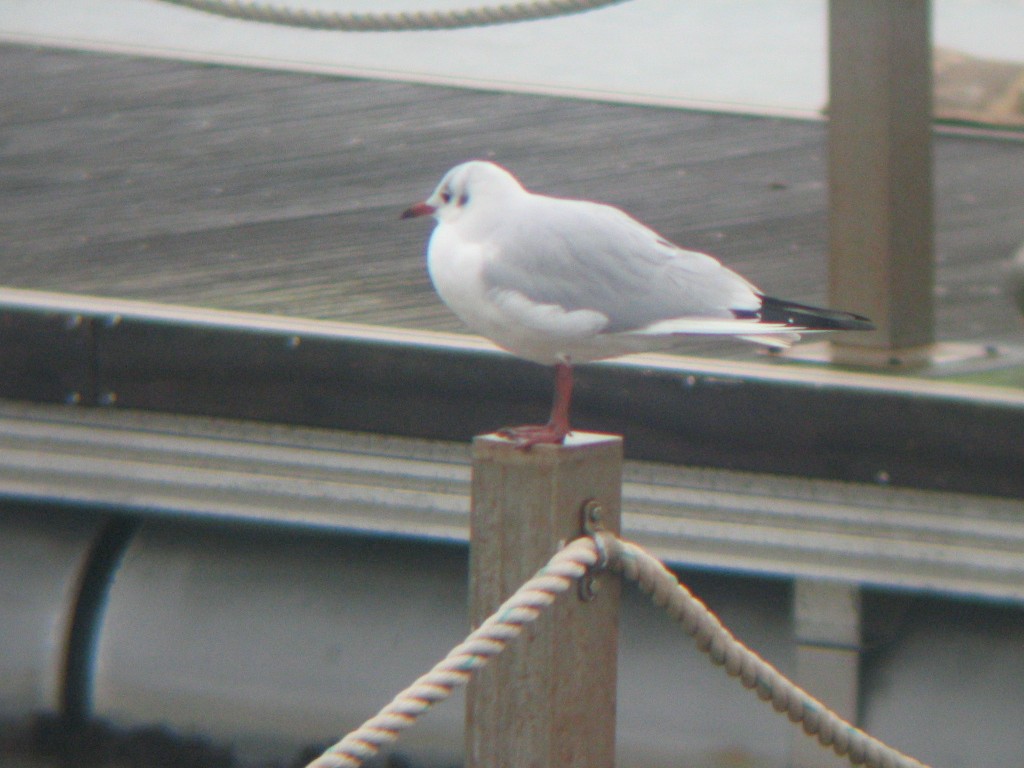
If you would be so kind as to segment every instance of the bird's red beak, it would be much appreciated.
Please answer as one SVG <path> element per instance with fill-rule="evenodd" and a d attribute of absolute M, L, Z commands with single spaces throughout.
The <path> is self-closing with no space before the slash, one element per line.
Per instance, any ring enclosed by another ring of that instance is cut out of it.
<path fill-rule="evenodd" d="M 405 219 L 423 216 L 432 214 L 436 211 L 435 207 L 430 205 L 425 202 L 420 202 L 410 207 L 402 213 L 401 218 Z"/>

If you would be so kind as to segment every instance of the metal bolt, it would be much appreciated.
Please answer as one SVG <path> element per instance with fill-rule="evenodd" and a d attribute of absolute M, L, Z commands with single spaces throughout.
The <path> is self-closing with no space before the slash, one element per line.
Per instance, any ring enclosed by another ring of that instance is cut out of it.
<path fill-rule="evenodd" d="M 592 533 L 596 530 L 600 530 L 604 511 L 602 504 L 594 498 L 584 502 L 582 526 L 587 533 Z"/>

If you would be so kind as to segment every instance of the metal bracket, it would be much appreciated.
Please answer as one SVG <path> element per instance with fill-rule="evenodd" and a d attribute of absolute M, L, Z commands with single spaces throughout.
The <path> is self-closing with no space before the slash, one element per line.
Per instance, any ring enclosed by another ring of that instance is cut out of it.
<path fill-rule="evenodd" d="M 608 557 L 604 543 L 598 534 L 604 531 L 602 518 L 604 509 L 601 503 L 595 499 L 589 499 L 581 506 L 581 526 L 582 534 L 591 538 L 594 542 L 598 557 L 597 562 L 587 570 L 578 582 L 578 595 L 580 600 L 586 602 L 592 601 L 596 597 L 599 587 L 598 574 L 607 567 Z"/>

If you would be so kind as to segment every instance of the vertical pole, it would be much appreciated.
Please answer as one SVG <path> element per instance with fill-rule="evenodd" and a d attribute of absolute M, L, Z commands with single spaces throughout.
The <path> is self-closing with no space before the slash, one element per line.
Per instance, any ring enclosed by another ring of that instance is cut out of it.
<path fill-rule="evenodd" d="M 836 335 L 832 347 L 834 359 L 841 362 L 884 365 L 925 361 L 934 340 L 933 293 L 934 281 L 931 122 L 931 81 L 930 0 L 829 0 L 830 88 L 828 141 L 829 211 L 829 299 L 832 306 L 870 316 L 878 330 Z"/>
<path fill-rule="evenodd" d="M 793 616 L 796 645 L 796 667 L 795 682 L 849 722 L 856 724 L 858 716 L 861 631 L 861 593 L 858 585 L 797 579 L 794 586 Z M 849 765 L 849 760 L 839 757 L 799 730 L 793 730 L 791 765 L 795 768 L 841 768 Z"/>
<path fill-rule="evenodd" d="M 613 768 L 619 592 L 618 580 L 607 575 L 599 577 L 595 598 L 585 602 L 575 594 L 564 595 L 491 664 L 478 672 L 467 688 L 466 764 L 468 768 Z M 537 445 L 527 451 L 517 450 L 507 441 L 491 435 L 474 439 L 470 559 L 470 617 L 475 627 L 566 543 L 581 534 L 581 510 L 590 499 L 600 503 L 602 527 L 617 534 L 621 499 L 622 439 L 616 436 L 573 433 L 564 445 Z"/>

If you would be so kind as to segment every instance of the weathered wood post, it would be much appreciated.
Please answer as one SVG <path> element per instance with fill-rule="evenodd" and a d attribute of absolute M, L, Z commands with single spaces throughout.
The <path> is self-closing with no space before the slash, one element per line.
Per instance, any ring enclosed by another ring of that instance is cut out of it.
<path fill-rule="evenodd" d="M 466 765 L 471 768 L 612 768 L 614 759 L 619 582 L 608 574 L 599 577 L 594 598 L 585 601 L 575 594 L 565 595 L 490 665 L 479 671 L 467 689 Z M 538 445 L 527 451 L 517 450 L 506 440 L 490 435 L 475 438 L 473 449 L 470 567 L 470 618 L 475 627 L 566 543 L 580 535 L 583 510 L 589 501 L 600 505 L 600 524 L 607 530 L 618 533 L 621 497 L 622 440 L 617 436 L 575 433 L 562 445 Z"/>
<path fill-rule="evenodd" d="M 884 366 L 927 362 L 934 339 L 934 283 L 933 222 L 930 0 L 829 0 L 830 84 L 828 139 L 829 211 L 829 303 L 870 316 L 878 327 L 875 332 L 841 334 L 832 341 L 832 358 L 839 362 Z"/>

